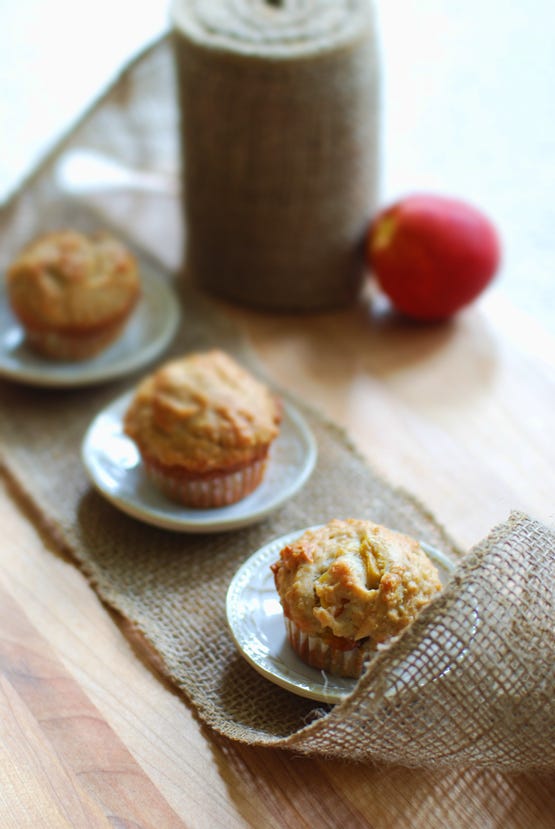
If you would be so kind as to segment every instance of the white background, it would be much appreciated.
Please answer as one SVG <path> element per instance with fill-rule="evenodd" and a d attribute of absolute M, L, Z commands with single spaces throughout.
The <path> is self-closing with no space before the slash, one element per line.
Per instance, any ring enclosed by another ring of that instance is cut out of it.
<path fill-rule="evenodd" d="M 131 56 L 163 30 L 168 19 L 168 3 L 163 0 L 95 0 L 91 3 L 80 0 L 0 0 L 0 201 L 15 187 L 23 175 L 28 172 L 83 110 L 88 106 Z"/>

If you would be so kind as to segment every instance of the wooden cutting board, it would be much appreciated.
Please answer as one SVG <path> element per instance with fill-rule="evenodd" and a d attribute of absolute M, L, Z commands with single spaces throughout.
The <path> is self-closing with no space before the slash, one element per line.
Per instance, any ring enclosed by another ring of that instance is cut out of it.
<path fill-rule="evenodd" d="M 136 829 L 150 827 L 173 829 L 185 825 L 170 807 L 103 717 L 12 597 L 0 585 L 0 822 L 3 829 L 21 829 L 25 827 L 110 827 L 114 829 Z"/>

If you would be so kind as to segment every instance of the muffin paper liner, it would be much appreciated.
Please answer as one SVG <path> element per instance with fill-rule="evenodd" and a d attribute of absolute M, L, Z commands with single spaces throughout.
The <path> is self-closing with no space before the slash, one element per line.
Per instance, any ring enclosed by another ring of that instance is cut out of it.
<path fill-rule="evenodd" d="M 190 477 L 167 473 L 158 466 L 143 460 L 145 471 L 150 480 L 166 494 L 171 499 L 186 506 L 197 508 L 214 508 L 229 505 L 240 500 L 253 491 L 263 480 L 267 462 L 265 458 L 254 462 L 243 468 L 227 474 L 195 479 Z"/>
<path fill-rule="evenodd" d="M 34 350 L 51 359 L 65 361 L 78 361 L 91 358 L 107 347 L 119 337 L 128 321 L 127 317 L 124 321 L 118 321 L 117 324 L 112 324 L 92 334 L 77 336 L 66 335 L 62 332 L 50 331 L 27 330 L 26 337 L 29 344 Z"/>
<path fill-rule="evenodd" d="M 319 636 L 308 634 L 300 629 L 298 625 L 288 618 L 284 617 L 288 640 L 295 651 L 303 661 L 315 668 L 340 676 L 358 678 L 362 672 L 364 659 L 368 656 L 369 650 L 362 645 L 349 650 L 342 650 L 327 643 Z"/>

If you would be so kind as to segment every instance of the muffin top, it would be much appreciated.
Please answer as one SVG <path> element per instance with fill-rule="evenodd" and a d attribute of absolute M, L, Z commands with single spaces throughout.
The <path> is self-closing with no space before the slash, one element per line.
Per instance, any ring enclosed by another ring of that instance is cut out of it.
<path fill-rule="evenodd" d="M 367 637 L 377 644 L 385 641 L 396 635 L 414 619 L 419 611 L 441 588 L 438 572 L 417 541 L 407 536 L 366 520 L 331 520 L 323 527 L 307 531 L 298 539 L 281 550 L 279 560 L 271 566 L 284 613 L 304 632 L 321 636 L 337 646 L 342 645 L 334 639 L 348 640 L 350 644 Z"/>
<path fill-rule="evenodd" d="M 140 384 L 125 417 L 125 431 L 137 444 L 142 454 L 152 462 L 177 467 L 200 474 L 222 469 L 229 471 L 262 457 L 278 433 L 282 407 L 269 390 L 223 351 L 212 350 L 207 352 L 196 353 L 168 362 Z"/>
<path fill-rule="evenodd" d="M 103 232 L 90 236 L 69 229 L 49 233 L 39 237 L 25 247 L 7 271 L 7 290 L 14 312 L 27 327 L 68 331 L 90 330 L 116 321 L 127 313 L 138 298 L 140 287 L 137 264 L 133 256 L 121 242 L 109 234 Z"/>

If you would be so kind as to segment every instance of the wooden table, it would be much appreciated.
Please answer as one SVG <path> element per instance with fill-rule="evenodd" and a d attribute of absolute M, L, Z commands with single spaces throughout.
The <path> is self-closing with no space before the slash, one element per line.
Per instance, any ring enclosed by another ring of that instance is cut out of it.
<path fill-rule="evenodd" d="M 553 827 L 555 792 L 554 780 L 506 779 L 492 771 L 434 772 L 354 766 L 331 761 L 302 759 L 276 751 L 252 749 L 227 742 L 207 730 L 180 697 L 162 679 L 125 631 L 125 625 L 104 607 L 79 571 L 45 540 L 18 496 L 0 483 L 0 827 L 132 827 L 322 827 L 534 827 Z M 545 146 L 532 121 L 527 124 L 532 141 L 518 168 L 515 142 L 526 130 L 519 119 L 500 157 L 477 141 L 472 154 L 461 149 L 460 166 L 431 151 L 421 133 L 412 134 L 420 150 L 420 174 L 434 187 L 442 185 L 481 202 L 498 217 L 506 242 L 506 258 L 498 285 L 450 325 L 421 327 L 403 323 L 365 297 L 354 310 L 307 317 L 264 315 L 240 309 L 225 309 L 244 330 L 272 379 L 307 399 L 345 427 L 363 453 L 390 480 L 409 489 L 428 506 L 460 545 L 468 548 L 513 509 L 522 509 L 552 524 L 555 486 L 554 410 L 555 398 L 555 343 L 552 292 L 553 241 L 535 238 L 534 229 L 545 227 L 551 206 L 545 192 Z M 420 182 L 409 175 L 412 148 L 387 160 L 386 192 L 391 193 Z M 502 113 L 529 115 L 530 97 L 510 98 L 519 77 L 516 68 L 500 105 Z M 496 4 L 507 36 L 518 15 Z M 383 27 L 390 35 L 400 5 L 393 2 Z M 390 130 L 403 119 L 394 102 Z M 537 214 L 531 215 L 532 192 L 538 193 Z M 405 168 L 393 172 L 395 158 L 404 158 Z M 495 128 L 485 120 L 486 139 L 491 140 Z M 489 105 L 474 100 L 474 115 Z M 436 89 L 438 107 L 448 91 Z M 542 57 L 535 40 L 527 50 Z M 496 40 L 492 60 L 503 51 Z M 536 191 L 530 181 L 531 171 L 538 177 Z M 434 3 L 423 4 L 431 15 Z"/>
<path fill-rule="evenodd" d="M 205 730 L 186 705 L 148 665 L 75 567 L 43 540 L 18 500 L 3 484 L 0 491 L 3 542 L 0 551 L 0 727 L 0 824 L 3 828 L 126 825 L 212 827 L 399 826 L 413 814 L 424 825 L 431 780 L 447 801 L 457 789 L 450 811 L 453 826 L 465 825 L 457 808 L 464 802 L 478 824 L 487 811 L 497 775 L 410 772 L 293 758 L 284 753 L 251 749 L 227 743 Z M 388 477 L 419 495 L 464 547 L 473 543 L 513 508 L 524 509 L 547 521 L 552 517 L 555 468 L 551 431 L 555 396 L 555 373 L 546 356 L 553 353 L 553 338 L 539 322 L 517 312 L 500 291 L 447 327 L 415 328 L 385 316 L 374 319 L 363 302 L 356 310 L 304 319 L 268 316 L 236 310 L 231 313 L 246 331 L 272 377 L 306 397 L 347 427 L 364 454 Z M 537 827 L 551 825 L 554 803 L 548 799 L 535 815 Z M 521 780 L 517 802 L 525 817 L 532 791 Z"/>

